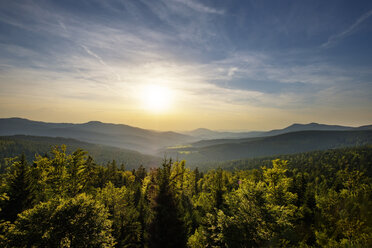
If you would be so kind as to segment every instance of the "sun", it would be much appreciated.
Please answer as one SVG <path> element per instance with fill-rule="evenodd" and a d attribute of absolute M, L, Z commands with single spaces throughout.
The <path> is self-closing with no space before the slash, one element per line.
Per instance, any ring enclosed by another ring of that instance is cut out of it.
<path fill-rule="evenodd" d="M 168 110 L 170 108 L 172 96 L 172 93 L 170 89 L 166 87 L 159 85 L 147 85 L 142 88 L 143 94 L 142 98 L 143 104 L 145 109 L 152 112 L 164 112 Z"/>

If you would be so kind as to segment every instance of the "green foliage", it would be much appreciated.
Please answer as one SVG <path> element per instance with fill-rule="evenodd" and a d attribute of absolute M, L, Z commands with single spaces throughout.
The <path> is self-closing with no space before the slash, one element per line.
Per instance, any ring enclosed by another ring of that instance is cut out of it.
<path fill-rule="evenodd" d="M 113 222 L 113 235 L 117 237 L 118 247 L 139 247 L 141 240 L 141 224 L 139 221 L 139 212 L 136 208 L 134 200 L 134 191 L 130 190 L 124 186 L 120 188 L 117 188 L 109 181 L 105 188 L 98 190 L 96 197 L 98 201 L 103 203 L 108 209 L 110 214 L 110 218 Z"/>
<path fill-rule="evenodd" d="M 264 197 L 268 205 L 269 210 L 274 217 L 277 225 L 277 231 L 282 228 L 287 226 L 291 226 L 291 220 L 294 216 L 295 212 L 297 209 L 295 205 L 293 204 L 297 197 L 297 195 L 289 191 L 289 189 L 292 183 L 292 178 L 287 177 L 285 174 L 287 171 L 287 161 L 282 161 L 278 159 L 273 161 L 273 168 L 263 168 L 263 174 L 266 192 L 265 197 Z"/>
<path fill-rule="evenodd" d="M 250 179 L 243 179 L 239 180 L 239 188 L 232 190 L 230 194 L 221 193 L 221 196 L 225 195 L 226 203 L 215 206 L 215 211 L 207 214 L 201 226 L 190 239 L 189 243 L 195 245 L 195 239 L 209 247 L 244 247 L 243 244 L 252 247 L 263 246 L 268 244 L 276 246 L 284 243 L 288 244 L 285 238 L 284 232 L 289 228 L 293 226 L 294 217 L 297 207 L 293 204 L 297 196 L 288 190 L 292 182 L 285 174 L 287 170 L 286 165 L 286 161 L 275 160 L 273 168 L 263 168 L 263 181 L 255 182 Z M 220 181 L 222 170 L 216 172 L 217 177 L 215 181 L 218 190 L 222 188 Z"/>
<path fill-rule="evenodd" d="M 2 179 L 1 190 L 0 207 L 2 210 L 0 213 L 0 219 L 12 221 L 16 219 L 17 214 L 30 207 L 31 207 L 30 202 L 32 198 L 30 187 L 30 179 L 28 175 L 30 168 L 23 154 L 20 159 L 14 159 L 12 165 L 8 168 L 7 173 L 3 175 Z"/>
<path fill-rule="evenodd" d="M 251 180 L 242 180 L 239 188 L 231 193 L 227 198 L 228 205 L 230 206 L 230 217 L 227 230 L 225 234 L 230 243 L 235 245 L 237 247 L 242 247 L 241 243 L 251 247 L 263 246 L 264 242 L 271 239 L 274 235 L 274 231 L 272 226 L 274 223 L 274 216 L 269 212 L 273 206 L 269 207 L 265 198 L 268 193 L 268 191 L 264 182 L 260 182 L 256 183 Z"/>
<path fill-rule="evenodd" d="M 32 208 L 21 213 L 12 227 L 9 229 L 7 246 L 12 247 L 106 247 L 111 247 L 115 244 L 111 233 L 111 222 L 108 218 L 108 213 L 104 206 L 85 194 L 81 194 L 73 198 L 67 199 L 51 200 L 47 202 L 39 204 Z"/>
<path fill-rule="evenodd" d="M 171 187 L 174 177 L 171 177 L 171 173 L 172 161 L 164 161 L 163 168 L 159 168 L 157 172 L 158 174 L 158 184 L 159 188 L 152 207 L 154 213 L 154 217 L 149 226 L 149 247 L 179 247 L 181 248 L 186 246 L 186 234 L 184 224 L 177 208 L 177 204 L 174 192 Z"/>
<path fill-rule="evenodd" d="M 342 170 L 338 172 L 338 176 L 342 181 L 342 186 L 338 189 L 323 187 L 320 188 L 320 193 L 316 195 L 316 202 L 323 219 L 320 227 L 316 232 L 317 243 L 322 246 L 327 247 L 368 247 L 372 246 L 372 226 L 367 222 L 371 220 L 372 212 L 372 202 L 371 198 L 372 194 L 371 182 L 370 179 L 365 177 L 361 171 L 355 171 Z"/>
<path fill-rule="evenodd" d="M 48 156 L 37 156 L 31 165 L 24 156 L 8 160 L 7 168 L 0 176 L 0 247 L 193 247 L 371 247 L 372 234 L 372 169 L 372 147 L 352 148 L 281 156 L 277 159 L 271 158 L 234 162 L 241 170 L 225 170 L 220 168 L 202 173 L 198 169 L 190 170 L 184 161 L 165 161 L 162 167 L 147 170 L 142 166 L 130 171 L 113 161 L 101 166 L 96 164 L 85 151 L 78 149 L 71 153 L 64 146 L 53 148 Z"/>

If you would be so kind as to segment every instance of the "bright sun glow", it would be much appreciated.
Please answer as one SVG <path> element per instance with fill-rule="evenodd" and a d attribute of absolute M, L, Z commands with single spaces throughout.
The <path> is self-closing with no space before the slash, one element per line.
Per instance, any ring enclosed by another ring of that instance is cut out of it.
<path fill-rule="evenodd" d="M 170 107 L 172 96 L 171 90 L 169 88 L 158 85 L 148 85 L 143 88 L 143 94 L 142 98 L 144 105 L 144 107 L 148 110 L 152 112 L 163 112 L 169 109 Z"/>

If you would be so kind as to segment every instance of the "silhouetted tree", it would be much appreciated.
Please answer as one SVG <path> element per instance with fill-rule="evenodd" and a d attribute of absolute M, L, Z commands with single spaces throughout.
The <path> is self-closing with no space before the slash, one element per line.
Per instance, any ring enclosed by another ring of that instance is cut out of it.
<path fill-rule="evenodd" d="M 6 183 L 3 190 L 7 196 L 7 200 L 3 201 L 2 211 L 0 213 L 0 219 L 11 221 L 15 221 L 17 214 L 30 207 L 31 197 L 30 187 L 28 178 L 29 166 L 27 162 L 24 154 L 22 154 L 20 160 L 14 162 L 10 168 L 8 168 L 9 171 L 5 178 Z"/>
<path fill-rule="evenodd" d="M 153 206 L 154 216 L 149 228 L 149 239 L 148 244 L 150 248 L 178 247 L 181 248 L 186 246 L 186 235 L 184 225 L 179 215 L 179 214 L 173 193 L 170 186 L 170 170 L 172 165 L 172 161 L 165 161 L 163 164 L 163 168 L 158 169 L 159 175 L 159 188 L 158 193 L 155 199 L 155 205 Z"/>

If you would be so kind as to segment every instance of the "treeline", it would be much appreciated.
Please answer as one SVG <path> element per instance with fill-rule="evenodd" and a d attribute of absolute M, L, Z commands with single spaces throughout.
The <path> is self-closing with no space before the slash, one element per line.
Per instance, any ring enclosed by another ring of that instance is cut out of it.
<path fill-rule="evenodd" d="M 367 146 L 362 146 L 323 150 L 292 154 L 282 155 L 261 157 L 237 160 L 233 160 L 220 162 L 214 162 L 200 163 L 198 168 L 205 168 L 206 170 L 218 167 L 231 171 L 257 169 L 263 166 L 272 167 L 272 161 L 276 159 L 287 160 L 289 168 L 294 169 L 299 169 L 310 173 L 315 171 L 313 170 L 319 170 L 318 174 L 323 173 L 327 166 L 331 164 L 332 170 L 338 170 L 346 168 L 346 166 L 362 171 L 366 171 L 369 177 L 372 177 L 372 145 L 365 145 Z"/>
<path fill-rule="evenodd" d="M 127 169 L 137 168 L 139 164 L 148 168 L 158 166 L 162 161 L 160 157 L 143 154 L 135 151 L 120 148 L 88 143 L 73 139 L 57 137 L 46 137 L 22 135 L 16 135 L 12 136 L 0 136 L 0 165 L 4 166 L 4 162 L 6 158 L 17 156 L 20 154 L 24 154 L 28 162 L 32 162 L 35 158 L 35 154 L 45 155 L 46 154 L 50 155 L 51 148 L 57 145 L 60 146 L 64 144 L 67 146 L 66 150 L 69 154 L 80 148 L 89 152 L 90 156 L 94 157 L 95 161 L 100 164 L 104 164 L 115 159 L 117 163 L 124 163 Z"/>
<path fill-rule="evenodd" d="M 230 171 L 221 169 L 211 170 L 204 173 L 196 169 L 191 170 L 185 167 L 185 161 L 165 160 L 161 166 L 147 171 L 143 166 L 133 170 L 127 170 L 113 162 L 105 166 L 99 166 L 82 150 L 77 150 L 71 154 L 66 154 L 66 147 L 54 148 L 49 156 L 38 156 L 33 163 L 28 163 L 24 156 L 7 161 L 9 165 L 1 177 L 0 200 L 0 247 L 7 247 L 372 247 L 372 189 L 371 178 L 368 174 L 372 149 L 368 148 L 328 151 L 318 155 L 302 154 L 300 159 L 290 160 L 274 159 L 270 165 L 255 169 Z M 313 161 L 306 164 L 301 165 L 301 161 Z"/>

